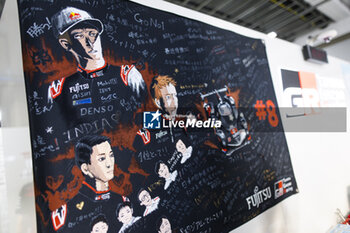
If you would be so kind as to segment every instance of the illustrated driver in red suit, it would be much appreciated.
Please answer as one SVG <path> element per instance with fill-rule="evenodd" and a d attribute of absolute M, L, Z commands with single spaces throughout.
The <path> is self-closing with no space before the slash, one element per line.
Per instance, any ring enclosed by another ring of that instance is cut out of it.
<path fill-rule="evenodd" d="M 80 124 L 88 122 L 93 122 L 97 120 L 96 124 L 101 124 L 107 125 L 112 128 L 119 123 L 130 123 L 132 120 L 132 114 L 140 107 L 145 95 L 145 83 L 141 74 L 134 65 L 113 66 L 106 63 L 103 54 L 100 36 L 105 28 L 99 19 L 94 18 L 86 11 L 72 7 L 67 7 L 54 15 L 51 19 L 54 34 L 62 48 L 72 55 L 76 60 L 78 65 L 77 72 L 68 77 L 64 77 L 55 81 L 50 85 L 48 96 L 49 102 L 53 102 L 57 104 L 59 109 L 58 114 L 63 116 L 63 124 L 69 129 Z M 101 123 L 101 118 L 106 120 Z"/>
<path fill-rule="evenodd" d="M 145 209 L 143 215 L 144 217 L 156 210 L 158 209 L 158 204 L 159 206 L 160 199 L 158 196 L 154 198 L 151 197 L 150 193 L 146 190 L 142 188 L 138 193 L 138 197 L 141 206 L 145 206 Z"/>
<path fill-rule="evenodd" d="M 91 220 L 100 215 L 104 215 L 108 224 L 108 229 L 112 232 L 116 232 L 121 226 L 115 218 L 115 211 L 118 204 L 124 202 L 125 198 L 110 191 L 109 183 L 114 177 L 114 168 L 115 158 L 108 137 L 97 135 L 89 135 L 81 138 L 75 146 L 75 160 L 76 164 L 81 170 L 85 178 L 78 194 L 66 204 L 51 213 L 52 226 L 54 231 L 62 232 L 90 232 L 91 228 Z"/>

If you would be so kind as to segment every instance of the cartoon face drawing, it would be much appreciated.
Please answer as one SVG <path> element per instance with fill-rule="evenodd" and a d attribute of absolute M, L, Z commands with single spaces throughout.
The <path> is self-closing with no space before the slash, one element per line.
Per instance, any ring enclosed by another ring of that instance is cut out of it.
<path fill-rule="evenodd" d="M 72 7 L 67 7 L 56 13 L 51 19 L 53 26 L 53 31 L 55 36 L 62 47 L 64 49 L 72 54 L 83 69 L 90 70 L 94 70 L 104 65 L 105 61 L 103 58 L 100 35 L 103 31 L 103 23 L 98 19 L 94 18 L 87 12 L 83 10 Z"/>
<path fill-rule="evenodd" d="M 152 204 L 152 199 L 149 193 L 150 192 L 148 192 L 145 190 L 143 190 L 139 195 L 139 197 L 138 197 L 141 203 L 141 205 L 148 206 Z"/>
<path fill-rule="evenodd" d="M 176 143 L 176 147 L 177 151 L 183 154 L 187 153 L 186 152 L 187 147 L 186 146 L 183 142 L 184 141 L 180 140 Z"/>
<path fill-rule="evenodd" d="M 71 30 L 69 33 L 72 42 L 71 47 L 71 48 L 77 55 L 86 59 L 98 60 L 99 59 L 103 58 L 102 50 L 101 41 L 98 30 L 94 28 L 78 28 Z"/>
<path fill-rule="evenodd" d="M 165 178 L 168 178 L 170 175 L 170 173 L 167 165 L 163 163 L 161 163 L 160 162 L 159 167 L 158 173 L 159 177 L 167 179 Z"/>
<path fill-rule="evenodd" d="M 161 88 L 160 87 L 161 96 L 163 100 L 165 113 L 166 111 L 171 117 L 175 117 L 177 110 L 178 106 L 178 102 L 177 93 L 175 86 L 171 83 L 168 83 L 170 84 Z"/>
<path fill-rule="evenodd" d="M 90 164 L 87 164 L 88 175 L 89 174 L 91 178 L 92 177 L 103 182 L 107 182 L 112 179 L 113 179 L 114 175 L 114 155 L 110 145 L 109 142 L 106 141 L 100 144 L 99 144 L 92 147 L 92 153 L 90 159 Z"/>
<path fill-rule="evenodd" d="M 125 224 L 129 224 L 130 223 L 132 219 L 133 209 L 132 210 L 129 206 L 126 206 L 122 207 L 119 211 L 118 215 L 118 219 L 121 223 Z"/>
<path fill-rule="evenodd" d="M 160 109 L 165 113 L 168 114 L 170 118 L 175 118 L 176 116 L 178 105 L 178 101 L 176 87 L 177 83 L 176 82 L 172 77 L 165 75 L 161 75 L 157 76 L 152 79 L 152 83 L 150 87 L 151 94 L 155 104 Z"/>
<path fill-rule="evenodd" d="M 166 218 L 162 218 L 162 221 L 158 231 L 160 233 L 170 233 L 172 232 L 171 227 L 170 221 Z"/>
<path fill-rule="evenodd" d="M 109 228 L 105 215 L 101 214 L 100 215 L 93 217 L 92 220 L 90 224 L 91 228 L 90 229 L 90 233 L 107 233 L 107 232 Z"/>
<path fill-rule="evenodd" d="M 108 229 L 108 226 L 106 222 L 101 221 L 97 223 L 93 226 L 91 233 L 107 233 Z"/>

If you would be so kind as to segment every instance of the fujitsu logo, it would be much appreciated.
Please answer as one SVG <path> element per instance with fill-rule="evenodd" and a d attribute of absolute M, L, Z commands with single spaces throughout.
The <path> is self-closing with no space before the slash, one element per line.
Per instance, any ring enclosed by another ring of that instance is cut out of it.
<path fill-rule="evenodd" d="M 89 89 L 89 85 L 88 83 L 84 84 L 82 84 L 76 83 L 75 86 L 73 86 L 69 87 L 70 93 L 78 93 L 82 90 L 84 90 Z"/>
<path fill-rule="evenodd" d="M 257 185 L 254 189 L 254 194 L 250 196 L 247 198 L 246 199 L 248 206 L 248 210 L 250 210 L 252 206 L 256 208 L 258 208 L 260 204 L 267 200 L 268 199 L 272 197 L 271 192 L 270 186 L 260 191 Z"/>

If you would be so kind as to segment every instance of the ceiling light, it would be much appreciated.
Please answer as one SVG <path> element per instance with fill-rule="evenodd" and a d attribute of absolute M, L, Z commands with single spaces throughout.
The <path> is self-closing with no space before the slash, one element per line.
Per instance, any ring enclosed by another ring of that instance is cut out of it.
<path fill-rule="evenodd" d="M 269 36 L 271 38 L 276 38 L 277 37 L 277 33 L 273 31 L 271 32 L 270 32 L 266 35 Z"/>

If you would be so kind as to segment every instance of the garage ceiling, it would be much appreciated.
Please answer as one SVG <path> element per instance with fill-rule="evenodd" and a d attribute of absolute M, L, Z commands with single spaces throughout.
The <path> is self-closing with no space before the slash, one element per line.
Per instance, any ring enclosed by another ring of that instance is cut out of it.
<path fill-rule="evenodd" d="M 320 32 L 324 29 L 329 30 L 328 26 L 341 21 L 346 18 L 350 18 L 350 0 L 164 0 L 172 3 L 204 13 L 245 27 L 265 33 L 276 32 L 278 38 L 284 39 L 292 42 L 301 43 L 305 43 L 307 36 L 311 35 L 311 31 Z M 350 33 L 350 28 L 347 22 L 349 22 L 344 20 L 345 24 L 339 24 L 337 29 L 341 36 L 346 35 Z M 5 0 L 0 0 L 0 18 L 4 7 Z"/>
<path fill-rule="evenodd" d="M 330 0 L 321 0 L 312 5 L 304 0 L 166 0 L 166 1 L 210 15 L 233 23 L 259 31 L 264 33 L 268 33 L 273 31 L 277 33 L 277 37 L 283 39 L 290 41 L 294 41 L 298 37 L 316 29 L 322 29 L 327 27 L 333 20 L 325 14 L 317 9 L 321 6 L 332 1 Z"/>

